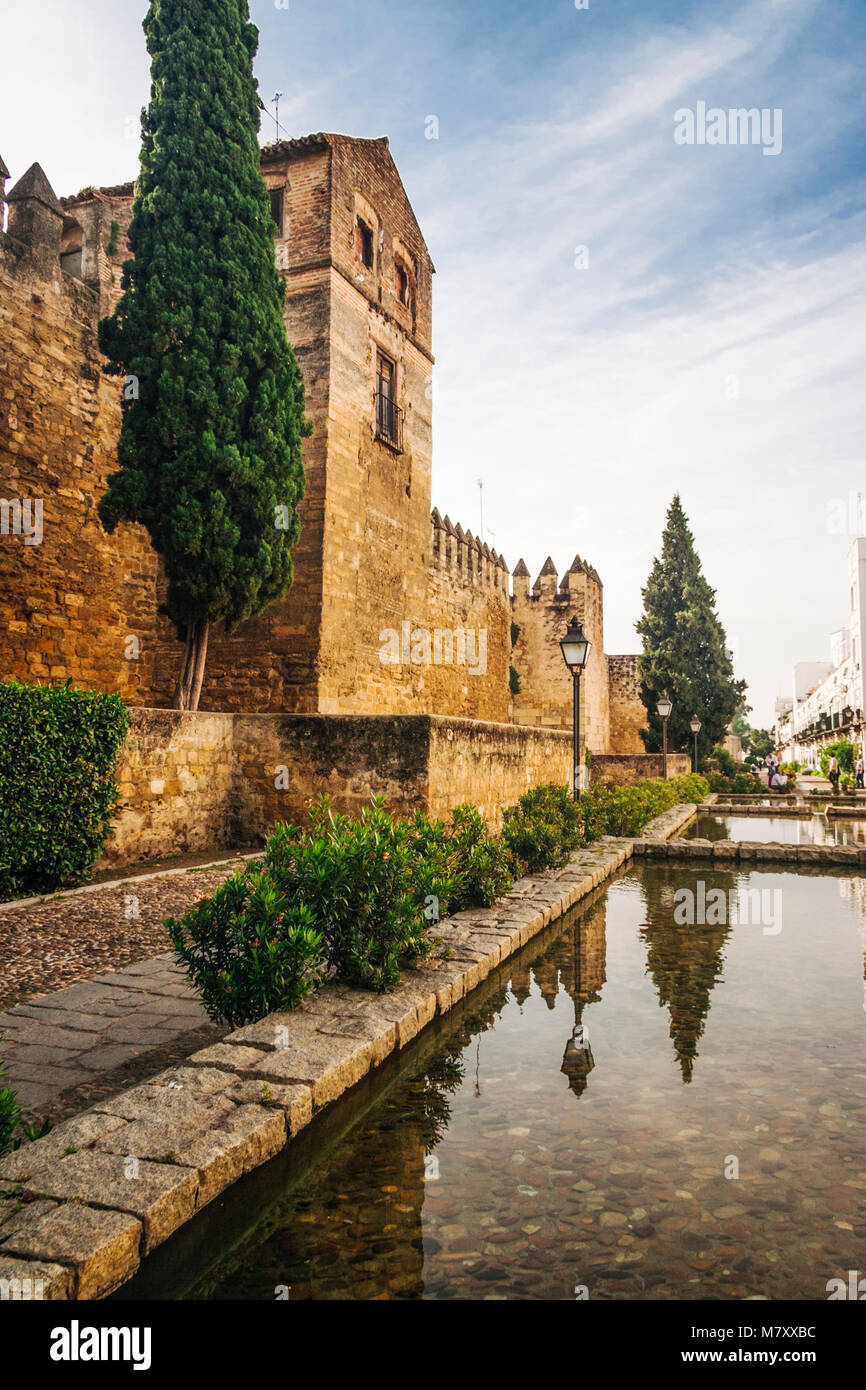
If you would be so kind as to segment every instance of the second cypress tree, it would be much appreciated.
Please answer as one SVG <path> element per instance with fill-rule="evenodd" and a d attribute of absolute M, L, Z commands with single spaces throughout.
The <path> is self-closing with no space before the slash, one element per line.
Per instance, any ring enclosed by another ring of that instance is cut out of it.
<path fill-rule="evenodd" d="M 643 640 L 643 650 L 638 659 L 641 697 L 648 714 L 648 728 L 641 733 L 649 753 L 662 749 L 662 722 L 655 709 L 660 695 L 665 689 L 674 704 L 668 726 L 668 748 L 690 750 L 692 738 L 689 722 L 695 713 L 702 720 L 698 752 L 704 754 L 722 739 L 742 702 L 747 683 L 735 679 L 724 630 L 715 608 L 715 593 L 705 578 L 679 495 L 675 495 L 667 513 L 660 557 L 655 559 L 643 596 L 644 612 L 636 627 Z"/>

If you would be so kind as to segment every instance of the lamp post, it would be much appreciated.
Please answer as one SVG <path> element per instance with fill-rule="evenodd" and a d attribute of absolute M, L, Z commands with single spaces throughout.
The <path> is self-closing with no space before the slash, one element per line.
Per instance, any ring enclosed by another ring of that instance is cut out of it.
<path fill-rule="evenodd" d="M 701 728 L 701 722 L 697 715 L 693 715 L 690 722 L 690 727 L 694 736 L 694 765 L 693 769 L 694 773 L 698 773 L 698 734 Z"/>
<path fill-rule="evenodd" d="M 579 724 L 580 714 L 580 678 L 587 661 L 591 645 L 584 633 L 577 617 L 573 616 L 564 637 L 559 641 L 564 660 L 572 675 L 573 683 L 573 758 L 574 762 L 573 791 L 574 800 L 580 800 L 581 765 Z"/>
<path fill-rule="evenodd" d="M 667 722 L 672 710 L 672 703 L 665 690 L 657 701 L 657 710 L 663 722 L 663 779 L 667 780 Z"/>

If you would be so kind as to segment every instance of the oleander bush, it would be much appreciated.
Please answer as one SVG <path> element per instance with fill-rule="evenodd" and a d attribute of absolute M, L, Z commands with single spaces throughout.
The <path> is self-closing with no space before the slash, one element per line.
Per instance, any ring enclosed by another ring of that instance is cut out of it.
<path fill-rule="evenodd" d="M 324 940 L 328 963 L 339 980 L 381 992 L 400 983 L 399 961 L 421 958 L 433 948 L 419 888 L 411 824 L 390 815 L 381 796 L 374 798 L 357 819 L 335 811 L 329 797 L 319 797 L 312 805 L 307 828 L 279 824 L 267 842 L 263 869 L 280 893 L 310 909 L 312 921 Z"/>
<path fill-rule="evenodd" d="M 702 801 L 710 789 L 707 779 L 700 775 L 689 774 L 671 779 L 646 779 L 629 786 L 593 786 L 582 794 L 580 803 L 584 822 L 586 840 L 591 841 L 603 835 L 636 836 L 641 832 L 649 820 L 679 803 Z"/>
<path fill-rule="evenodd" d="M 234 876 L 180 919 L 170 918 L 165 923 L 179 963 L 183 965 L 198 991 L 209 1018 L 236 1027 L 278 1009 L 293 1009 L 320 983 L 326 969 L 324 940 L 310 908 L 287 897 L 263 868 L 255 866 Z"/>
<path fill-rule="evenodd" d="M 709 788 L 705 778 L 691 775 L 669 780 L 653 779 L 628 787 L 591 787 L 576 804 L 566 787 L 554 784 L 534 788 L 504 812 L 503 834 L 494 836 L 475 806 L 456 806 L 448 822 L 418 814 L 407 820 L 392 817 L 379 796 L 356 818 L 335 811 L 327 796 L 313 802 L 307 825 L 278 824 L 269 838 L 262 861 L 242 871 L 181 918 L 167 923 L 175 954 L 200 994 L 209 1016 L 236 1026 L 297 1005 L 327 976 L 382 993 L 399 985 L 401 964 L 428 955 L 437 945 L 429 930 L 439 917 L 466 908 L 490 905 L 510 889 L 514 874 L 562 866 L 577 846 L 607 834 L 638 835 L 649 819 L 679 802 L 703 800 Z"/>
<path fill-rule="evenodd" d="M 115 777 L 116 756 L 125 739 L 128 725 L 127 712 L 121 696 L 81 690 L 71 686 L 45 687 L 8 682 L 0 683 L 0 899 L 45 892 L 87 880 L 109 835 L 122 801 Z"/>
<path fill-rule="evenodd" d="M 580 802 L 575 802 L 568 788 L 560 784 L 546 784 L 531 789 L 521 796 L 517 805 L 505 810 L 502 838 L 508 850 L 515 874 L 535 873 L 549 867 L 560 867 L 566 863 L 570 855 L 585 840 L 585 809 Z"/>
<path fill-rule="evenodd" d="M 483 816 L 475 806 L 462 804 L 452 810 L 451 821 L 433 820 L 418 812 L 410 822 L 412 846 L 416 861 L 417 895 L 425 903 L 435 900 L 435 917 L 477 906 L 488 907 L 511 888 L 513 881 L 511 856 L 500 838 L 492 835 Z"/>

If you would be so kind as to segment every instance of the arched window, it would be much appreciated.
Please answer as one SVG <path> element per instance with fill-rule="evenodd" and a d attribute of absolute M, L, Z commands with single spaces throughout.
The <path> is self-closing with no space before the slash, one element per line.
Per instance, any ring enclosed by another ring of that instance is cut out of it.
<path fill-rule="evenodd" d="M 73 218 L 66 216 L 63 221 L 60 248 L 60 260 L 61 268 L 69 274 L 77 278 L 82 278 L 82 263 L 84 235 L 82 226 Z"/>

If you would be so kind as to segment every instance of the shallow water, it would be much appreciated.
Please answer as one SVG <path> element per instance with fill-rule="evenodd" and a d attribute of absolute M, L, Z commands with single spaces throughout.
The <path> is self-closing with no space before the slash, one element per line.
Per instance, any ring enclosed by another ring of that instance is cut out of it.
<path fill-rule="evenodd" d="M 403 1076 L 291 1187 L 276 1161 L 235 1189 L 247 1212 L 261 1211 L 261 1227 L 229 1239 L 213 1212 L 205 1239 L 192 1233 L 184 1260 L 208 1274 L 187 1270 L 174 1291 L 149 1296 L 236 1299 L 572 1299 L 583 1294 L 600 1299 L 827 1298 L 826 1281 L 866 1267 L 866 1019 L 864 1012 L 866 878 L 805 873 L 706 871 L 672 863 L 634 867 L 615 881 L 582 918 L 572 916 L 475 993 L 414 1073 Z M 683 893 L 712 890 L 763 889 L 765 924 L 714 925 L 677 925 Z M 591 1053 L 569 1050 L 576 1020 L 587 1028 Z M 179 1260 L 169 1243 L 162 1266 L 166 1290 Z"/>
<path fill-rule="evenodd" d="M 702 813 L 683 833 L 683 838 L 699 838 L 717 841 L 745 841 L 750 842 L 813 845 L 866 845 L 866 819 L 814 815 L 810 818 L 747 816 L 715 816 Z"/>

